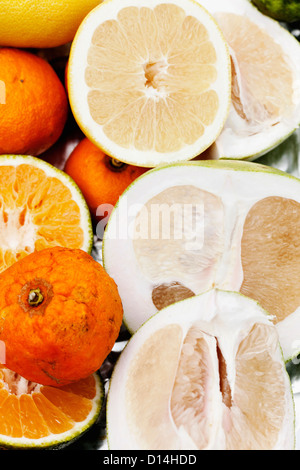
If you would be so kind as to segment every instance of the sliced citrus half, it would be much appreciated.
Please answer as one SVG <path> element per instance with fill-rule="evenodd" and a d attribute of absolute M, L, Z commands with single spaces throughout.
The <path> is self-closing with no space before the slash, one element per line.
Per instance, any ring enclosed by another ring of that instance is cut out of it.
<path fill-rule="evenodd" d="M 108 445 L 110 449 L 175 450 L 254 450 L 293 449 L 295 445 L 293 400 L 290 381 L 286 371 L 278 339 L 277 331 L 264 310 L 253 300 L 236 293 L 212 290 L 204 294 L 178 302 L 160 311 L 145 323 L 132 337 L 123 351 L 114 369 L 110 383 L 107 404 Z"/>
<path fill-rule="evenodd" d="M 221 134 L 210 150 L 210 155 L 217 158 L 255 159 L 276 146 L 290 135 L 300 125 L 300 44 L 293 36 L 276 21 L 264 15 L 247 0 L 196 0 L 207 8 L 217 21 L 225 37 L 230 49 L 232 72 L 232 102 L 228 118 Z"/>
<path fill-rule="evenodd" d="M 21 376 L 6 368 L 0 368 L 0 447 L 17 448 L 50 448 L 63 447 L 78 438 L 94 424 L 100 413 L 104 398 L 104 387 L 99 375 L 95 373 L 87 378 L 60 388 L 55 388 L 48 386 L 43 386 L 33 382 L 29 382 Z"/>
<path fill-rule="evenodd" d="M 35 251 L 39 251 L 45 248 L 56 246 L 61 246 L 69 248 L 77 248 L 89 252 L 92 247 L 93 237 L 90 213 L 82 193 L 72 179 L 62 171 L 38 158 L 27 156 L 1 155 L 0 160 L 0 273 L 20 259 Z"/>
<path fill-rule="evenodd" d="M 258 301 L 273 317 L 279 332 L 285 358 L 290 359 L 300 351 L 300 292 L 299 288 L 300 272 L 300 180 L 278 170 L 250 162 L 243 162 L 215 160 L 188 162 L 150 170 L 136 180 L 121 197 L 110 218 L 104 234 L 103 255 L 105 269 L 117 284 L 124 308 L 124 321 L 130 331 L 134 332 L 148 318 L 158 310 L 174 302 L 204 292 L 213 287 L 238 291 Z"/>
<path fill-rule="evenodd" d="M 229 111 L 231 74 L 228 48 L 219 28 L 210 14 L 196 2 L 189 0 L 128 0 L 108 0 L 96 7 L 84 20 L 79 28 L 72 45 L 68 69 L 68 89 L 73 114 L 85 134 L 106 153 L 121 161 L 144 167 L 154 167 L 162 163 L 191 159 L 206 149 L 220 133 Z"/>

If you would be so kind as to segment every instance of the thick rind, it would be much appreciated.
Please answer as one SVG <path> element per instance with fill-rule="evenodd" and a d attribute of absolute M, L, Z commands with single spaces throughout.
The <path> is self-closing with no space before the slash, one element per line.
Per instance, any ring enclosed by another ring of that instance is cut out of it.
<path fill-rule="evenodd" d="M 228 296 L 233 295 L 236 299 L 240 298 L 244 300 L 261 314 L 261 321 L 267 323 L 271 322 L 271 317 L 269 313 L 261 307 L 257 301 L 251 299 L 240 293 L 227 291 L 223 291 L 219 289 L 212 289 L 208 291 L 191 298 L 180 301 L 161 310 L 145 321 L 132 336 L 127 343 L 121 354 L 116 362 L 110 381 L 108 392 L 106 406 L 107 426 L 107 437 L 108 449 L 112 450 L 117 449 L 111 446 L 111 440 L 110 435 L 115 431 L 116 423 L 110 423 L 111 410 L 119 406 L 112 398 L 112 388 L 114 393 L 119 389 L 121 394 L 123 389 L 119 384 L 114 382 L 118 381 L 118 376 L 123 380 L 125 379 L 128 365 L 127 356 L 132 359 L 135 351 L 142 342 L 141 338 L 148 328 L 153 327 L 153 332 L 164 324 L 164 316 L 168 316 L 173 317 L 172 311 L 180 311 L 182 306 L 189 305 L 189 310 L 192 310 L 192 305 L 197 303 L 198 299 L 202 299 L 211 294 L 217 293 L 215 295 Z M 287 419 L 291 419 L 289 441 L 286 447 L 291 450 L 295 449 L 296 442 L 295 415 L 295 407 L 291 382 L 289 375 L 284 365 L 284 359 L 280 344 L 278 343 L 279 354 L 281 358 L 283 366 L 283 372 L 287 386 L 286 396 L 289 397 L 289 403 L 287 403 Z M 185 329 L 189 328 L 190 324 L 183 314 L 180 325 L 185 325 Z M 155 321 L 157 326 L 152 327 Z M 130 348 L 134 350 L 127 353 Z M 166 324 L 169 322 L 166 319 Z M 114 436 L 114 441 L 117 439 Z"/>
<path fill-rule="evenodd" d="M 270 187 L 274 187 L 279 190 L 282 197 L 286 197 L 294 199 L 300 203 L 300 191 L 298 191 L 300 180 L 294 176 L 278 169 L 257 163 L 245 161 L 219 160 L 207 160 L 205 161 L 194 161 L 163 166 L 150 170 L 135 180 L 125 191 L 120 198 L 113 210 L 104 232 L 102 250 L 103 265 L 110 276 L 115 277 L 115 269 L 110 269 L 110 243 L 108 243 L 110 228 L 113 224 L 114 218 L 118 216 L 118 211 L 123 199 L 128 197 L 132 191 L 137 191 L 135 198 L 136 202 L 140 203 L 143 198 L 147 198 L 147 186 L 153 194 L 153 182 L 146 183 L 148 178 L 155 174 L 159 176 L 157 172 L 160 172 L 161 181 L 166 182 L 171 181 L 170 186 L 172 186 L 172 171 L 177 169 L 191 169 L 191 176 L 196 169 L 201 170 L 201 168 L 211 171 L 211 179 L 210 187 L 213 187 L 214 176 L 213 171 L 243 172 L 241 173 L 249 172 L 249 179 L 251 174 L 257 174 L 275 177 L 279 177 L 280 181 L 273 180 Z M 294 341 L 287 338 L 284 348 L 286 361 L 291 359 L 300 353 L 300 349 L 296 348 L 291 351 L 291 345 Z M 124 309 L 123 323 L 131 334 L 135 332 L 135 327 L 131 324 L 132 320 L 127 313 L 126 302 L 123 301 Z M 259 200 L 260 188 L 256 186 L 253 190 L 253 197 Z M 124 258 L 123 266 L 127 266 L 128 262 L 125 258 L 126 254 L 126 249 L 124 244 L 122 254 Z M 143 194 L 134 187 L 138 184 L 143 187 Z M 115 280 L 119 285 L 119 291 L 122 297 L 122 287 L 116 277 Z M 146 286 L 145 281 L 141 281 L 141 286 Z M 157 193 L 161 190 L 160 186 L 157 186 Z M 135 268 L 129 268 L 132 269 L 131 275 L 134 277 L 133 273 Z M 207 173 L 205 178 L 210 178 Z M 146 304 L 147 297 L 144 297 Z M 150 310 L 154 309 L 153 304 Z M 263 185 L 261 178 L 260 181 Z"/>

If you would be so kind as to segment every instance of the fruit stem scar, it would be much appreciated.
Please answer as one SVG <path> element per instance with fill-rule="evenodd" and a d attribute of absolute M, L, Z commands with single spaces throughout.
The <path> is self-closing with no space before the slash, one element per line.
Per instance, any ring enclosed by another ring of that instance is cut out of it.
<path fill-rule="evenodd" d="M 117 158 L 110 157 L 106 155 L 105 158 L 105 163 L 107 167 L 111 170 L 116 172 L 120 172 L 124 170 L 127 165 L 127 164 L 116 159 Z"/>
<path fill-rule="evenodd" d="M 29 293 L 28 298 L 28 302 L 30 306 L 35 307 L 39 305 L 43 302 L 44 298 L 40 289 L 38 288 L 36 289 L 32 289 Z"/>
<path fill-rule="evenodd" d="M 18 298 L 18 302 L 24 312 L 28 313 L 30 317 L 37 315 L 43 315 L 47 307 L 50 303 L 54 295 L 53 290 L 53 286 L 48 282 L 44 279 L 40 278 L 36 278 L 31 280 L 30 280 L 23 285 L 20 291 Z"/>
<path fill-rule="evenodd" d="M 124 164 L 125 163 L 121 162 L 118 160 L 114 158 L 111 158 L 111 163 L 114 167 L 119 168 L 123 166 Z"/>

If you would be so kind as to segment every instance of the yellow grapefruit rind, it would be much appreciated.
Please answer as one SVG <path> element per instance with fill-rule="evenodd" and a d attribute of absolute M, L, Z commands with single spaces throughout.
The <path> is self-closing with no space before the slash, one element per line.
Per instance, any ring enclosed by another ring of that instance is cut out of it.
<path fill-rule="evenodd" d="M 115 0 L 106 0 L 93 9 L 85 18 L 78 29 L 71 46 L 67 75 L 68 90 L 70 105 L 77 124 L 88 138 L 92 142 L 105 153 L 110 156 L 130 165 L 138 166 L 148 168 L 152 168 L 162 164 L 170 164 L 193 159 L 210 147 L 221 133 L 229 112 L 231 103 L 231 67 L 229 49 L 222 32 L 214 18 L 209 13 L 206 9 L 195 0 L 187 0 L 195 5 L 207 15 L 219 36 L 219 41 L 222 41 L 224 48 L 224 53 L 227 57 L 225 68 L 227 73 L 227 86 L 220 92 L 227 104 L 224 109 L 223 118 L 216 129 L 213 137 L 204 145 L 191 151 L 186 147 L 179 152 L 173 156 L 159 157 L 159 153 L 148 151 L 148 157 L 138 158 L 132 158 L 132 150 L 123 149 L 116 144 L 110 145 L 110 140 L 105 138 L 106 143 L 103 142 L 103 138 L 99 139 L 96 132 L 91 129 L 83 116 L 82 105 L 78 101 L 74 88 L 78 79 L 78 75 L 74 69 L 76 68 L 76 60 L 75 53 L 82 59 L 82 53 L 76 51 L 79 47 L 82 36 L 87 35 L 89 40 L 87 47 L 90 43 L 91 33 L 86 33 L 93 16 L 98 14 L 101 19 L 101 8 L 107 4 L 111 3 Z M 167 0 L 161 3 L 171 3 L 178 4 L 176 0 Z M 86 59 L 84 58 L 83 64 L 79 64 L 82 69 Z M 93 120 L 90 118 L 88 120 L 90 125 Z M 193 147 L 198 145 L 193 144 Z M 83 93 L 81 87 L 81 94 Z"/>

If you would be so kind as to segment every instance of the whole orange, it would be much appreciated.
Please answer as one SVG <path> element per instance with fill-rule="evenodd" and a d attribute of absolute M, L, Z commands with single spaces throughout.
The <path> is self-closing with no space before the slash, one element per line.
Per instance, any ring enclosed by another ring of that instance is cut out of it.
<path fill-rule="evenodd" d="M 66 92 L 64 87 L 54 70 L 47 61 L 33 54 L 23 50 L 6 48 L 0 48 L 0 79 L 2 86 L 2 98 L 0 106 L 0 154 L 23 154 L 37 156 L 52 146 L 59 138 L 64 128 L 68 113 L 68 101 Z"/>
<path fill-rule="evenodd" d="M 116 161 L 104 153 L 87 138 L 84 138 L 75 148 L 69 157 L 64 168 L 65 172 L 69 174 L 77 184 L 81 190 L 89 207 L 94 220 L 98 220 L 105 214 L 97 209 L 100 205 L 104 205 L 104 209 L 109 206 L 114 206 L 117 202 L 119 197 L 132 182 L 138 177 L 147 171 L 147 169 L 130 165 Z"/>
<path fill-rule="evenodd" d="M 5 365 L 28 380 L 45 385 L 60 386 L 82 379 L 97 371 L 112 348 L 118 336 L 122 322 L 123 310 L 116 284 L 99 264 L 88 254 L 80 250 L 55 247 L 32 253 L 10 267 L 0 275 L 0 339 L 5 345 Z"/>

